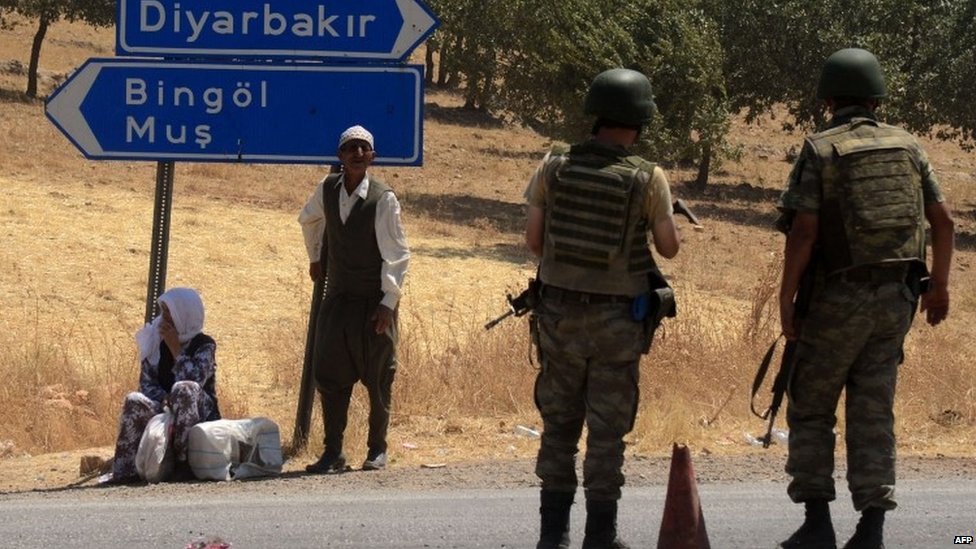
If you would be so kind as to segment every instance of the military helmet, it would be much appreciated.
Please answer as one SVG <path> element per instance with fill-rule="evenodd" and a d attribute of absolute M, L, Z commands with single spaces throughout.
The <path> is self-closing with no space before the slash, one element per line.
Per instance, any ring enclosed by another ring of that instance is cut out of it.
<path fill-rule="evenodd" d="M 584 113 L 627 125 L 642 126 L 648 123 L 656 110 L 650 81 L 645 75 L 637 71 L 623 68 L 616 68 L 602 72 L 595 77 L 587 93 L 584 103 Z"/>
<path fill-rule="evenodd" d="M 839 50 L 830 55 L 824 64 L 819 82 L 817 95 L 819 99 L 828 99 L 838 97 L 845 97 L 875 99 L 880 99 L 887 96 L 884 78 L 879 62 L 873 54 L 866 50 L 858 48 L 848 48 Z"/>

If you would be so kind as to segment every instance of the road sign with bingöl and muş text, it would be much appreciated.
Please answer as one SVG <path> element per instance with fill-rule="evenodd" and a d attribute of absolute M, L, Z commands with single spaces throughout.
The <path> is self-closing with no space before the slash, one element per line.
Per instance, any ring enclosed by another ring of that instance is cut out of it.
<path fill-rule="evenodd" d="M 90 59 L 50 96 L 45 107 L 48 118 L 90 159 L 329 164 L 337 162 L 335 140 L 344 129 L 357 124 L 369 128 L 376 140 L 376 165 L 422 165 L 423 67 L 416 65 L 324 65 L 316 63 L 247 64 L 235 63 L 179 62 L 108 58 Z"/>

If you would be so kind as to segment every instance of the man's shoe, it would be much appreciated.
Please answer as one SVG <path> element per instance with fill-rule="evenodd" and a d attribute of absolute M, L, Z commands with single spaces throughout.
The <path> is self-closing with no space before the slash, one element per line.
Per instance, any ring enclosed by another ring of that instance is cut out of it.
<path fill-rule="evenodd" d="M 805 503 L 806 509 L 806 517 L 804 523 L 786 540 L 778 546 L 783 549 L 836 549 L 836 538 L 829 512 L 829 506 L 827 500 L 813 500 Z"/>
<path fill-rule="evenodd" d="M 369 452 L 367 459 L 363 462 L 362 469 L 364 471 L 373 471 L 385 469 L 387 462 L 387 452 Z"/>
<path fill-rule="evenodd" d="M 346 468 L 346 459 L 342 453 L 337 454 L 333 454 L 326 452 L 321 456 L 319 460 L 312 464 L 306 466 L 306 472 L 314 474 L 337 474 L 345 472 Z"/>

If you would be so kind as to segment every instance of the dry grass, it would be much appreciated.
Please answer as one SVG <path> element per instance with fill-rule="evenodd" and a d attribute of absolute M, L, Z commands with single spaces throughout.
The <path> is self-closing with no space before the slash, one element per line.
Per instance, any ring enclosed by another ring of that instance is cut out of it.
<path fill-rule="evenodd" d="M 132 334 L 142 323 L 151 225 L 154 164 L 85 161 L 43 116 L 42 103 L 19 99 L 24 75 L 0 73 L 0 379 L 0 455 L 46 452 L 112 444 L 121 397 L 138 385 Z M 399 191 L 413 257 L 401 314 L 402 332 L 391 435 L 395 459 L 407 463 L 532 456 L 538 442 L 514 435 L 514 425 L 540 426 L 531 393 L 534 378 L 524 319 L 513 319 L 486 333 L 483 322 L 504 311 L 504 293 L 517 291 L 535 269 L 521 242 L 524 183 L 549 143 L 533 132 L 461 110 L 457 97 L 432 90 L 428 95 L 424 167 L 375 170 Z M 679 317 L 667 323 L 641 369 L 642 402 L 635 430 L 628 438 L 631 453 L 666 454 L 672 441 L 684 441 L 716 453 L 748 452 L 742 432 L 759 434 L 765 425 L 748 413 L 748 395 L 754 371 L 778 324 L 775 297 L 782 239 L 770 229 L 774 199 L 790 167 L 782 158 L 800 136 L 783 134 L 774 119 L 748 126 L 736 122 L 734 140 L 743 148 L 742 162 L 728 163 L 704 193 L 693 193 L 683 183 L 694 174 L 673 168 L 668 170 L 674 188 L 707 223 L 704 232 L 684 228 L 682 254 L 663 264 L 679 294 Z M 208 331 L 218 340 L 219 388 L 223 410 L 228 417 L 268 415 L 279 423 L 287 439 L 293 427 L 311 287 L 296 214 L 323 171 L 313 166 L 178 164 L 167 284 L 198 287 L 207 305 Z M 976 161 L 953 145 L 925 141 L 959 221 L 960 241 L 953 272 L 953 310 L 949 322 L 933 330 L 918 321 L 908 341 L 897 401 L 899 443 L 903 452 L 969 455 L 976 430 L 976 361 L 970 344 L 976 286 L 971 265 L 976 244 Z M 109 55 L 113 41 L 110 30 L 96 31 L 82 25 L 59 23 L 51 29 L 40 63 L 47 71 L 66 72 L 91 55 Z M 365 395 L 357 388 L 348 436 L 351 450 L 365 446 Z M 17 59 L 26 64 L 25 27 L 0 34 L 0 60 Z M 320 450 L 321 422 L 315 409 L 309 455 Z"/>

